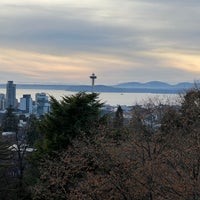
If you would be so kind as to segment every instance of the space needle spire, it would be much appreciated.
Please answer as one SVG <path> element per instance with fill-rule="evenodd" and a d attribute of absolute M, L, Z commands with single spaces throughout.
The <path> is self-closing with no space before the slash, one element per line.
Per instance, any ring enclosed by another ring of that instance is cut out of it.
<path fill-rule="evenodd" d="M 93 72 L 92 75 L 91 74 L 90 79 L 92 79 L 92 94 L 94 91 L 94 84 L 95 80 L 97 77 Z"/>

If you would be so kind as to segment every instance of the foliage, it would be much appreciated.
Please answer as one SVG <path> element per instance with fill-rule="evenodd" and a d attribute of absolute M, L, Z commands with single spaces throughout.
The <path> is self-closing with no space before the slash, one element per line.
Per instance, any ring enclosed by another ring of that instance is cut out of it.
<path fill-rule="evenodd" d="M 10 146 L 8 142 L 3 139 L 3 137 L 0 137 L 0 197 L 3 199 L 8 199 L 9 195 L 9 191 L 11 186 L 8 174 L 9 173 L 9 169 L 11 166 L 11 153 L 8 148 Z"/>
<path fill-rule="evenodd" d="M 200 139 L 199 135 L 200 131 L 200 91 L 198 87 L 188 91 L 182 96 L 182 100 L 180 106 L 175 106 L 156 104 L 152 101 L 143 106 L 134 106 L 132 120 L 129 125 L 118 126 L 120 123 L 113 124 L 109 123 L 103 125 L 99 123 L 100 116 L 99 110 L 102 104 L 96 100 L 97 94 L 91 94 L 79 93 L 70 97 L 65 97 L 60 102 L 51 97 L 52 107 L 51 113 L 44 118 L 40 124 L 40 131 L 45 134 L 41 137 L 42 145 L 45 145 L 45 151 L 54 151 L 54 156 L 45 154 L 42 160 L 39 160 L 39 177 L 35 185 L 28 187 L 32 193 L 33 200 L 58 200 L 66 199 L 74 200 L 78 199 L 83 200 L 105 199 L 144 200 L 163 200 L 167 199 L 188 200 L 200 200 Z M 122 119 L 122 112 L 119 107 L 113 122 Z M 122 137 L 115 138 L 118 131 Z M 1 153 L 1 143 L 0 145 L 0 155 Z"/>
<path fill-rule="evenodd" d="M 165 132 L 172 132 L 173 130 L 180 131 L 184 134 L 190 134 L 195 128 L 198 129 L 200 128 L 200 89 L 197 85 L 195 87 L 187 91 L 185 94 L 181 95 L 181 105 L 179 106 L 169 106 L 162 120 L 162 130 Z"/>
<path fill-rule="evenodd" d="M 1 138 L 0 147 L 0 164 L 3 164 L 4 168 L 2 168 L 1 172 L 1 182 L 3 185 L 1 188 L 1 198 L 6 200 L 9 199 L 17 200 L 20 199 L 27 199 L 30 193 L 27 190 L 27 185 L 25 182 L 25 173 L 28 169 L 27 168 L 27 159 L 26 161 L 27 153 L 26 149 L 28 148 L 27 141 L 27 130 L 28 130 L 26 126 L 19 126 L 19 118 L 15 114 L 13 108 L 8 108 L 3 119 L 2 128 L 4 131 L 13 132 L 12 135 L 3 136 L 6 138 Z M 9 159 L 3 160 L 1 159 L 2 155 L 4 157 L 6 154 Z"/>
<path fill-rule="evenodd" d="M 124 194 L 123 181 L 126 181 L 125 177 L 119 182 L 120 177 L 114 177 L 121 172 L 121 167 L 123 167 L 123 163 L 120 159 L 123 155 L 122 150 L 111 137 L 108 137 L 109 131 L 105 126 L 98 130 L 94 130 L 96 134 L 89 137 L 82 135 L 73 141 L 69 148 L 61 153 L 58 153 L 56 157 L 45 159 L 40 168 L 41 175 L 40 178 L 41 181 L 32 188 L 33 195 L 33 199 L 72 199 L 107 199 L 111 196 L 115 199 L 123 199 Z M 129 169 L 124 166 L 124 174 Z M 122 174 L 118 175 L 122 177 Z"/>
<path fill-rule="evenodd" d="M 200 128 L 200 88 L 196 86 L 192 89 L 188 91 L 187 92 L 182 98 L 182 104 L 180 112 L 181 112 L 181 119 L 182 125 L 184 129 L 186 132 L 190 132 L 190 129 L 193 128 Z"/>
<path fill-rule="evenodd" d="M 123 116 L 123 110 L 120 105 L 119 105 L 115 114 L 114 125 L 114 126 L 118 128 L 123 126 L 124 117 Z"/>
<path fill-rule="evenodd" d="M 182 96 L 180 109 L 171 109 L 164 117 L 164 122 L 161 129 L 163 133 L 167 132 L 173 140 L 170 145 L 169 155 L 167 159 L 167 171 L 173 170 L 174 176 L 171 186 L 175 192 L 176 191 L 182 199 L 199 199 L 200 195 L 200 139 L 199 135 L 200 131 L 200 94 L 200 90 L 196 85 L 193 89 L 189 90 Z M 182 187 L 185 187 L 183 192 Z"/>
<path fill-rule="evenodd" d="M 51 97 L 51 110 L 50 114 L 46 115 L 40 124 L 40 132 L 43 138 L 42 143 L 40 146 L 42 151 L 50 152 L 54 150 L 61 150 L 67 148 L 68 144 L 70 144 L 73 138 L 77 137 L 81 132 L 89 133 L 89 130 L 97 124 L 100 118 L 100 109 L 103 104 L 98 100 L 97 101 L 98 95 L 97 93 L 88 94 L 84 92 L 81 92 L 71 96 L 65 96 L 60 102 L 53 97 Z"/>
<path fill-rule="evenodd" d="M 38 139 L 39 138 L 38 127 L 38 121 L 35 115 L 32 114 L 32 116 L 31 114 L 27 121 L 26 133 L 27 137 L 27 141 L 28 145 L 33 147 L 35 143 Z"/>
<path fill-rule="evenodd" d="M 2 124 L 1 126 L 3 131 L 14 132 L 16 132 L 18 129 L 18 121 L 19 121 L 17 116 L 14 113 L 14 109 L 10 107 L 11 108 L 7 108 L 7 110 L 4 117 L 3 116 Z"/>
<path fill-rule="evenodd" d="M 168 151 L 164 148 L 165 144 L 159 144 L 159 141 L 162 136 L 158 135 L 151 138 L 148 142 L 145 140 L 141 141 L 134 133 L 130 133 L 125 140 L 121 141 L 120 146 L 113 137 L 109 137 L 110 129 L 102 126 L 98 133 L 89 138 L 84 135 L 74 140 L 67 150 L 66 150 L 61 153 L 57 153 L 56 157 L 47 158 L 41 163 L 40 170 L 41 175 L 40 180 L 33 188 L 32 186 L 33 199 L 37 200 L 42 199 L 68 199 L 72 200 L 79 199 L 85 200 L 100 199 L 145 199 L 165 199 L 165 193 L 161 190 L 167 190 L 168 186 L 167 181 L 163 182 L 165 177 L 163 174 L 166 169 L 166 164 L 163 160 L 162 156 Z M 169 199 L 176 199 L 176 194 L 170 194 Z M 169 177 L 174 175 L 173 172 L 168 171 Z"/>
<path fill-rule="evenodd" d="M 115 126 L 113 127 L 114 129 L 113 131 L 114 133 L 115 138 L 119 143 L 122 138 L 122 134 L 124 127 L 124 121 L 123 110 L 120 105 L 119 105 L 116 112 L 115 113 L 113 124 Z"/>

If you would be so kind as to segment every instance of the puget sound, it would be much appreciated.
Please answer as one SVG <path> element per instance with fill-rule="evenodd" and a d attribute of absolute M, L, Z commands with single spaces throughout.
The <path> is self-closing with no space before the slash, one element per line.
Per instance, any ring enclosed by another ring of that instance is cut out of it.
<path fill-rule="evenodd" d="M 144 93 L 118 93 L 110 92 L 112 93 L 106 92 L 103 92 L 99 93 L 99 100 L 100 100 L 106 104 L 113 106 L 121 105 L 132 106 L 137 104 L 141 105 L 146 103 L 150 101 L 153 101 L 154 103 L 158 102 L 164 104 L 178 104 L 179 94 L 164 94 Z M 61 100 L 63 96 L 69 96 L 77 93 L 78 92 L 74 92 L 62 90 L 56 90 L 36 89 L 16 89 L 16 97 L 19 101 L 23 96 L 23 94 L 31 94 L 32 99 L 35 100 L 35 94 L 38 93 L 46 93 L 47 95 L 55 97 L 57 100 Z M 0 93 L 6 94 L 6 90 L 4 89 L 0 89 Z"/>

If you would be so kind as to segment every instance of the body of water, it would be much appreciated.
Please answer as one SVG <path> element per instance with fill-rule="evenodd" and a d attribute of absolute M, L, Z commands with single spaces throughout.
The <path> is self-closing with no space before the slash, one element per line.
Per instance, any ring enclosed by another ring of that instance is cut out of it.
<path fill-rule="evenodd" d="M 174 94 L 161 94 L 143 93 L 100 93 L 99 97 L 101 101 L 113 106 L 120 105 L 124 105 L 131 106 L 137 104 L 143 104 L 151 99 L 154 102 L 162 102 L 163 104 L 168 103 L 172 104 L 176 104 L 178 97 L 178 95 Z M 16 92 L 16 96 L 18 100 L 24 95 L 22 94 L 31 94 L 33 100 L 35 100 L 35 94 L 38 93 L 44 92 L 48 95 L 54 96 L 56 99 L 61 100 L 63 96 L 66 96 L 75 94 L 77 92 L 73 92 L 61 90 L 51 90 L 25 89 L 17 89 Z M 4 89 L 0 89 L 0 93 L 6 94 L 6 90 Z"/>

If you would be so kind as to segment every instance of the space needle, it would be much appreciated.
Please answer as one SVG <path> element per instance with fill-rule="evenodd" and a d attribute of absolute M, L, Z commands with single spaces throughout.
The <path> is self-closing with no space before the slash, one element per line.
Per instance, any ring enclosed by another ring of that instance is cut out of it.
<path fill-rule="evenodd" d="M 91 74 L 90 79 L 92 79 L 92 94 L 94 91 L 94 82 L 97 77 L 93 72 L 92 75 Z"/>

